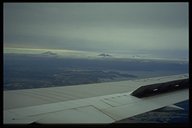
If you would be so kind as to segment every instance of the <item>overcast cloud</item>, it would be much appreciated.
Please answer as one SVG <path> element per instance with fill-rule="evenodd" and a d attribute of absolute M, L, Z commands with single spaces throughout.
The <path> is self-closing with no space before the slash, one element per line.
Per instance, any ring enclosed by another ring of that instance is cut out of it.
<path fill-rule="evenodd" d="M 173 53 L 179 52 L 186 55 L 188 52 L 189 37 L 188 30 L 188 3 L 183 3 L 178 3 L 4 3 L 4 47 L 39 48 L 68 49 L 75 50 L 98 51 L 103 51 L 116 52 L 120 51 L 125 52 L 130 50 L 134 51 L 161 51 L 159 52 L 170 51 Z"/>

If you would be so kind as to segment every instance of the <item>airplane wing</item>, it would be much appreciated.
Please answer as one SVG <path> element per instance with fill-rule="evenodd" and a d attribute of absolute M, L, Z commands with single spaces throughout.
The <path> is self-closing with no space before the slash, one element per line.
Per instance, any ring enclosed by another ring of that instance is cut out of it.
<path fill-rule="evenodd" d="M 189 84 L 188 79 L 188 74 L 182 74 L 180 75 L 176 75 L 132 80 L 116 82 L 109 82 L 93 84 L 89 84 L 76 86 L 52 87 L 48 88 L 28 89 L 4 91 L 4 111 L 3 120 L 4 124 L 28 124 L 33 123 L 52 124 L 63 123 L 61 124 L 82 123 L 111 123 L 156 109 L 174 104 L 189 99 L 188 88 Z"/>

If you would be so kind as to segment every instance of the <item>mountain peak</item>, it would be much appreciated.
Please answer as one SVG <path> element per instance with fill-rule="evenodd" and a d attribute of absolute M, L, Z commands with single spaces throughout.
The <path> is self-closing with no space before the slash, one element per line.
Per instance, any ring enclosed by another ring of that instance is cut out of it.
<path fill-rule="evenodd" d="M 57 55 L 57 54 L 50 51 L 48 51 L 41 54 L 44 55 L 49 55 L 53 56 Z"/>
<path fill-rule="evenodd" d="M 111 57 L 113 56 L 105 53 L 102 53 L 97 56 L 107 57 Z"/>

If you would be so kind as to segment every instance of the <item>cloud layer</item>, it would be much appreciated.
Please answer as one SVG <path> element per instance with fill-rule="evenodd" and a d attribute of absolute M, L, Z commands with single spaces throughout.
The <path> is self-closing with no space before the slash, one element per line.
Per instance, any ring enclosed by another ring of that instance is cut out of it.
<path fill-rule="evenodd" d="M 184 51 L 188 52 L 189 35 L 188 32 L 188 3 L 178 3 L 173 3 L 4 3 L 4 47 L 44 48 L 82 50 L 93 51 L 108 51 L 112 52 L 133 50 L 139 51 L 143 50 L 150 51 L 160 51 L 162 52 L 167 50 L 174 51 Z"/>

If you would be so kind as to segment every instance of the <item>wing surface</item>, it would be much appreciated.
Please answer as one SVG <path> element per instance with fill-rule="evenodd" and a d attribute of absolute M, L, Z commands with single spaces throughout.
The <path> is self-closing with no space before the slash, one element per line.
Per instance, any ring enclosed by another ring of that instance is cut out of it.
<path fill-rule="evenodd" d="M 177 75 L 161 77 L 157 77 L 137 80 L 133 80 L 117 82 L 110 82 L 94 84 L 90 84 L 78 86 L 54 87 L 50 88 L 30 89 L 19 90 L 9 91 L 4 91 L 4 118 L 3 120 L 5 124 L 15 124 L 44 123 L 49 123 L 53 124 L 58 123 L 111 123 L 130 117 L 153 110 L 180 102 L 189 99 L 188 88 L 188 74 L 180 74 L 182 75 Z"/>

